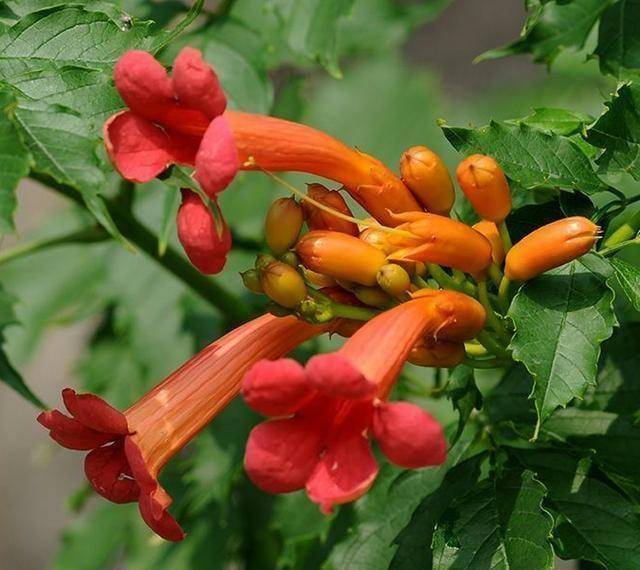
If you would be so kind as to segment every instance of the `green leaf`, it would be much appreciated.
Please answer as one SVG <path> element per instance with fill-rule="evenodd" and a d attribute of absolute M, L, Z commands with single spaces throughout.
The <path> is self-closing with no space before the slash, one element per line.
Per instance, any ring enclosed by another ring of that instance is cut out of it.
<path fill-rule="evenodd" d="M 554 557 L 550 542 L 553 519 L 542 507 L 542 502 L 546 495 L 546 489 L 535 477 L 532 471 L 509 470 L 497 477 L 481 482 L 468 494 L 454 502 L 439 524 L 433 540 L 434 550 L 434 570 L 456 569 L 467 570 L 491 568 L 508 570 L 549 569 L 554 568 Z"/>
<path fill-rule="evenodd" d="M 543 62 L 550 65 L 559 53 L 566 48 L 582 49 L 591 31 L 602 13 L 613 0 L 573 0 L 569 2 L 550 1 L 544 2 L 542 6 L 531 6 L 532 10 L 527 19 L 520 39 L 506 46 L 492 50 L 483 54 L 479 60 L 490 59 L 525 53 L 531 53 L 535 62 Z"/>
<path fill-rule="evenodd" d="M 613 294 L 606 284 L 606 262 L 594 256 L 587 256 L 548 272 L 526 283 L 515 297 L 508 314 L 514 323 L 516 331 L 510 345 L 515 360 L 523 363 L 535 379 L 534 396 L 539 422 L 544 422 L 557 407 L 564 407 L 574 398 L 581 398 L 588 386 L 595 383 L 600 347 L 600 343 L 611 336 L 616 321 L 612 306 Z"/>
<path fill-rule="evenodd" d="M 606 186 L 597 176 L 588 158 L 573 141 L 555 134 L 535 129 L 526 124 L 514 124 L 493 121 L 487 126 L 475 129 L 456 128 L 444 126 L 443 131 L 450 143 L 460 152 L 466 155 L 481 153 L 494 157 L 504 170 L 507 176 L 524 189 L 546 188 L 577 189 L 589 194 L 605 190 Z"/>
<path fill-rule="evenodd" d="M 486 395 L 483 409 L 489 416 L 493 424 L 504 422 L 510 422 L 522 424 L 533 424 L 535 420 L 535 409 L 532 402 L 529 398 L 533 390 L 533 379 L 524 366 L 520 364 L 516 364 L 507 371 L 499 384 Z"/>
<path fill-rule="evenodd" d="M 598 44 L 595 54 L 600 58 L 600 68 L 603 73 L 608 73 L 619 76 L 623 70 L 637 70 L 640 66 L 640 28 L 637 24 L 640 20 L 640 0 L 620 0 L 607 8 L 603 15 L 600 22 L 598 38 Z"/>
<path fill-rule="evenodd" d="M 329 73 L 338 79 L 342 76 L 338 61 L 337 36 L 338 25 L 341 19 L 350 13 L 355 0 L 299 0 L 289 4 L 286 19 L 286 31 L 289 46 L 294 52 L 319 63 L 326 68 Z"/>
<path fill-rule="evenodd" d="M 592 122 L 592 118 L 586 114 L 565 109 L 557 108 L 544 107 L 542 108 L 535 108 L 533 113 L 521 120 L 522 123 L 528 125 L 537 129 L 547 131 L 559 135 L 566 136 L 580 132 L 586 123 Z"/>
<path fill-rule="evenodd" d="M 601 469 L 620 486 L 636 498 L 640 497 L 640 483 L 637 477 L 637 459 L 640 455 L 640 428 L 631 417 L 611 413 L 592 410 L 567 409 L 556 412 L 543 426 L 542 431 L 546 436 L 581 448 L 586 451 L 595 451 L 594 459 Z"/>
<path fill-rule="evenodd" d="M 11 232 L 15 230 L 13 217 L 17 204 L 15 193 L 16 188 L 20 180 L 28 174 L 31 160 L 29 153 L 19 141 L 15 125 L 11 120 L 11 116 L 16 104 L 15 98 L 5 91 L 0 91 L 0 234 Z"/>
<path fill-rule="evenodd" d="M 161 225 L 158 234 L 158 254 L 162 257 L 165 253 L 167 248 L 171 233 L 175 227 L 177 214 L 181 199 L 181 195 L 180 191 L 173 187 L 167 186 L 163 203 L 163 211 Z"/>
<path fill-rule="evenodd" d="M 341 570 L 346 567 L 352 570 L 387 570 L 397 548 L 393 543 L 396 536 L 408 523 L 413 512 L 423 499 L 439 488 L 449 468 L 466 459 L 484 450 L 478 442 L 479 430 L 474 426 L 470 426 L 450 451 L 445 465 L 438 468 L 430 468 L 405 472 L 387 465 L 382 468 L 375 486 L 354 506 L 356 523 L 348 537 L 333 549 L 327 562 L 327 569 L 332 570 Z"/>
<path fill-rule="evenodd" d="M 3 331 L 7 326 L 18 323 L 17 322 L 13 307 L 17 300 L 14 296 L 8 293 L 0 286 L 0 381 L 6 384 L 37 407 L 46 408 L 44 404 L 30 389 L 26 384 L 20 375 L 11 364 L 4 350 L 3 346 L 5 341 Z"/>
<path fill-rule="evenodd" d="M 538 478 L 548 488 L 548 500 L 545 504 L 558 515 L 554 532 L 556 551 L 562 558 L 588 560 L 601 563 L 608 570 L 633 570 L 640 558 L 640 518 L 634 505 L 609 485 L 591 476 L 589 461 L 575 459 L 565 452 L 539 451 L 518 451 L 517 455 L 527 468 L 535 472 Z"/>
<path fill-rule="evenodd" d="M 455 443 L 462 433 L 473 410 L 482 408 L 482 396 L 477 387 L 475 381 L 473 368 L 461 365 L 456 367 L 452 372 L 447 382 L 446 395 L 451 398 L 453 406 L 459 413 L 458 428 L 451 442 L 452 446 Z"/>
<path fill-rule="evenodd" d="M 438 521 L 456 497 L 463 496 L 476 485 L 481 477 L 481 469 L 487 458 L 485 454 L 479 454 L 453 467 L 446 475 L 441 485 L 431 494 L 425 498 L 415 510 L 410 521 L 394 542 L 399 545 L 390 566 L 390 570 L 403 570 L 431 568 L 433 564 L 433 552 L 431 546 L 433 535 Z"/>
<path fill-rule="evenodd" d="M 640 269 L 621 259 L 615 257 L 609 260 L 614 269 L 615 280 L 635 309 L 640 312 Z"/>
<path fill-rule="evenodd" d="M 640 361 L 640 323 L 630 323 L 617 330 L 611 338 L 603 344 L 603 359 L 598 376 L 597 386 L 588 392 L 583 406 L 622 414 L 635 414 L 640 407 Z"/>
<path fill-rule="evenodd" d="M 640 86 L 633 83 L 622 85 L 615 94 L 610 102 L 605 103 L 607 109 L 600 117 L 595 124 L 588 129 L 586 139 L 588 143 L 604 151 L 597 161 L 603 170 L 615 172 L 624 171 L 640 181 Z"/>

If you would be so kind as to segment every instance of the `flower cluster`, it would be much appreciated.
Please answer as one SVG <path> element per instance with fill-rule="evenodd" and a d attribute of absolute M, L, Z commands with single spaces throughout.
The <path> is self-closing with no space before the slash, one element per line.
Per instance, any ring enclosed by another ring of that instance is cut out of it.
<path fill-rule="evenodd" d="M 120 412 L 98 397 L 65 389 L 63 398 L 68 414 L 52 409 L 37 418 L 54 440 L 66 448 L 88 451 L 84 472 L 97 493 L 116 503 L 138 502 L 143 520 L 166 540 L 180 540 L 185 534 L 168 511 L 172 499 L 157 480 L 164 465 L 216 416 L 240 391 L 249 407 L 269 418 L 252 430 L 246 446 L 245 467 L 250 480 L 270 494 L 304 489 L 323 512 L 361 496 L 372 485 L 379 470 L 370 445 L 375 440 L 388 460 L 406 469 L 440 465 L 446 458 L 446 443 L 441 426 L 428 413 L 410 402 L 388 401 L 404 363 L 451 368 L 462 362 L 479 367 L 501 366 L 508 358 L 509 325 L 504 316 L 511 280 L 525 280 L 588 252 L 597 237 L 598 227 L 583 218 L 569 218 L 539 229 L 512 247 L 504 221 L 511 208 L 510 190 L 500 166 L 489 156 L 475 155 L 464 160 L 456 171 L 459 186 L 482 219 L 472 227 L 450 217 L 455 197 L 454 184 L 443 161 L 427 147 L 410 147 L 401 157 L 399 177 L 380 161 L 306 125 L 227 109 L 226 97 L 215 74 L 194 48 L 184 48 L 174 62 L 171 76 L 148 52 L 126 52 L 115 66 L 114 82 L 128 109 L 111 117 L 104 126 L 105 145 L 116 168 L 128 181 L 147 182 L 177 163 L 193 169 L 194 189 L 183 189 L 177 224 L 179 238 L 191 262 L 204 273 L 221 272 L 231 245 L 231 235 L 216 200 L 240 170 L 259 170 L 279 180 L 274 171 L 299 171 L 323 177 L 341 185 L 334 191 L 314 182 L 305 194 L 289 186 L 298 197 L 280 198 L 266 215 L 265 240 L 271 252 L 259 255 L 253 268 L 243 274 L 244 283 L 252 292 L 265 294 L 273 301 L 271 312 L 237 328 L 201 351 L 127 410 Z M 313 356 L 304 367 L 284 357 L 299 344 L 322 333 L 336 333 L 348 338 L 337 352 Z M 354 217 L 348 199 L 353 199 L 372 217 L 362 220 Z"/>

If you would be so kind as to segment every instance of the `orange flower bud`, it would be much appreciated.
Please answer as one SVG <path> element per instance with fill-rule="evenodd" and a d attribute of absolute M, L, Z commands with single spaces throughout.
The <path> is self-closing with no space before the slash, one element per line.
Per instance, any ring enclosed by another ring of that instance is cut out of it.
<path fill-rule="evenodd" d="M 287 198 L 280 198 L 274 201 L 268 210 L 265 223 L 265 236 L 268 247 L 277 255 L 283 254 L 285 252 L 295 244 L 302 228 L 303 221 L 304 221 L 302 208 L 292 197 Z"/>
<path fill-rule="evenodd" d="M 431 367 L 448 368 L 456 366 L 461 363 L 465 356 L 465 348 L 463 343 L 444 341 L 436 341 L 432 339 L 423 339 L 415 344 L 408 356 L 408 362 L 415 365 L 425 367 Z"/>
<path fill-rule="evenodd" d="M 323 288 L 328 287 L 332 287 L 336 286 L 336 282 L 334 278 L 329 276 L 318 273 L 307 268 L 301 265 L 302 272 L 305 279 L 312 284 L 318 287 Z"/>
<path fill-rule="evenodd" d="M 356 236 L 358 235 L 358 229 L 356 224 L 339 218 L 329 213 L 318 208 L 309 202 L 303 200 L 302 206 L 307 224 L 311 230 L 327 230 L 336 231 Z M 352 216 L 352 213 L 344 199 L 339 192 L 329 190 L 321 184 L 314 183 L 307 186 L 307 193 L 309 197 L 345 215 Z"/>
<path fill-rule="evenodd" d="M 410 277 L 406 270 L 399 265 L 395 264 L 385 264 L 379 271 L 377 275 L 377 280 L 380 287 L 388 294 L 396 297 L 409 290 L 411 283 Z"/>
<path fill-rule="evenodd" d="M 377 272 L 386 263 L 385 254 L 378 249 L 353 236 L 337 232 L 319 230 L 303 235 L 296 247 L 296 251 L 305 267 L 314 271 L 342 280 L 350 281 L 369 286 L 375 285 Z"/>
<path fill-rule="evenodd" d="M 420 203 L 430 212 L 442 215 L 448 215 L 455 200 L 455 190 L 448 169 L 440 157 L 426 146 L 415 146 L 406 150 L 401 156 L 400 168 L 402 179 Z"/>
<path fill-rule="evenodd" d="M 276 261 L 269 264 L 260 272 L 260 283 L 264 292 L 269 298 L 282 307 L 291 308 L 295 308 L 306 298 L 307 292 L 304 281 L 298 272 L 290 266 L 284 263 Z"/>
<path fill-rule="evenodd" d="M 369 227 L 362 231 L 359 236 L 361 240 L 381 250 L 387 255 L 394 251 L 397 247 L 390 243 L 389 239 L 390 233 L 386 231 L 378 229 L 374 227 Z"/>
<path fill-rule="evenodd" d="M 501 266 L 505 257 L 504 246 L 497 227 L 495 223 L 487 220 L 482 220 L 471 227 L 486 237 L 491 244 L 492 252 L 492 260 L 496 265 Z"/>
<path fill-rule="evenodd" d="M 502 169 L 494 159 L 485 155 L 476 154 L 468 157 L 460 163 L 457 169 L 457 178 L 461 188 L 467 198 L 471 203 L 478 214 L 484 219 L 499 223 L 505 219 L 511 210 L 511 198 L 508 183 Z"/>
<path fill-rule="evenodd" d="M 472 228 L 460 222 L 447 217 L 434 214 L 422 213 L 417 216 L 412 212 L 410 218 L 415 221 L 404 222 L 397 228 L 415 235 L 413 238 L 390 234 L 390 241 L 403 248 L 392 253 L 389 258 L 393 260 L 406 260 L 440 264 L 449 267 L 460 269 L 468 273 L 478 273 L 490 266 L 492 259 L 492 252 L 490 243 L 484 236 Z M 403 218 L 399 214 L 396 218 Z"/>
<path fill-rule="evenodd" d="M 509 250 L 506 257 L 505 276 L 511 280 L 523 281 L 528 280 L 544 272 L 569 262 L 583 255 L 589 251 L 597 240 L 600 228 L 589 220 L 583 217 L 575 216 L 556 221 L 541 227 L 526 236 Z"/>
<path fill-rule="evenodd" d="M 485 326 L 486 312 L 480 303 L 471 297 L 460 292 L 428 289 L 421 289 L 412 294 L 412 298 L 432 298 L 434 302 L 434 311 L 439 316 L 440 325 L 438 329 L 433 335 L 434 339 L 440 341 L 445 340 L 458 342 L 471 339 Z"/>

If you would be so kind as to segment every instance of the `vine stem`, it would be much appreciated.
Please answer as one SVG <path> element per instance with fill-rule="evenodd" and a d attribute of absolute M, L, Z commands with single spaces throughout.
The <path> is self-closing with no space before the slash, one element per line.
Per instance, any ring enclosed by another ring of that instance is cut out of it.
<path fill-rule="evenodd" d="M 505 254 L 510 250 L 513 244 L 505 221 L 502 221 L 498 226 L 499 233 L 502 241 Z"/>
<path fill-rule="evenodd" d="M 168 247 L 162 258 L 157 253 L 157 237 L 145 226 L 134 217 L 129 210 L 112 200 L 104 199 L 106 207 L 121 233 L 140 250 L 185 284 L 213 307 L 219 310 L 233 324 L 247 320 L 251 315 L 242 302 L 234 295 L 210 278 L 202 274 L 172 247 Z M 59 183 L 47 177 L 33 174 L 31 177 L 82 206 L 84 203 L 79 193 L 73 188 L 67 185 Z"/>
<path fill-rule="evenodd" d="M 331 311 L 334 317 L 340 318 L 344 318 L 363 321 L 368 321 L 380 313 L 374 310 L 361 307 L 332 302 L 331 303 Z"/>
<path fill-rule="evenodd" d="M 510 302 L 509 295 L 511 281 L 505 276 L 504 276 L 501 281 L 499 286 L 498 295 L 500 306 L 505 313 L 508 310 Z"/>
<path fill-rule="evenodd" d="M 456 281 L 445 272 L 440 265 L 433 263 L 428 263 L 427 266 L 429 273 L 442 288 L 447 289 L 452 289 L 475 297 L 477 292 L 476 287 L 467 281 L 460 283 Z"/>
<path fill-rule="evenodd" d="M 640 244 L 640 236 L 636 237 L 636 238 L 620 242 L 615 245 L 601 249 L 598 253 L 599 253 L 603 256 L 607 256 L 611 255 L 619 250 L 624 248 L 630 245 Z"/>
<path fill-rule="evenodd" d="M 510 336 L 505 328 L 496 315 L 489 299 L 487 287 L 485 279 L 478 282 L 478 299 L 485 309 L 487 322 L 490 326 L 498 335 L 502 339 L 508 342 L 510 340 Z"/>
<path fill-rule="evenodd" d="M 464 358 L 461 364 L 474 368 L 479 369 L 483 369 L 500 368 L 505 366 L 508 362 L 507 360 L 498 358 L 480 359 L 468 358 Z"/>

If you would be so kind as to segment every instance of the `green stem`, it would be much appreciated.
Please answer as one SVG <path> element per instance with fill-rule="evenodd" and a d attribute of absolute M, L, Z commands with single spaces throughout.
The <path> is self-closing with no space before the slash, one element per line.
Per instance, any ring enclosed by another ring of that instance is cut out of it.
<path fill-rule="evenodd" d="M 502 221 L 498 226 L 499 233 L 502 241 L 505 254 L 511 249 L 512 243 L 510 235 L 505 221 Z"/>
<path fill-rule="evenodd" d="M 486 281 L 483 280 L 478 282 L 478 299 L 485 309 L 486 315 L 487 323 L 498 335 L 502 339 L 507 342 L 510 340 L 510 335 L 504 327 L 496 315 L 489 299 Z"/>
<path fill-rule="evenodd" d="M 462 283 L 458 283 L 441 268 L 439 264 L 429 263 L 427 265 L 430 274 L 443 289 L 450 289 L 465 293 L 472 296 L 476 296 L 476 287 L 467 281 L 466 280 Z"/>
<path fill-rule="evenodd" d="M 502 309 L 505 314 L 508 309 L 510 304 L 510 286 L 511 282 L 505 275 L 501 281 L 499 286 L 498 297 L 500 305 Z"/>
<path fill-rule="evenodd" d="M 465 274 L 461 270 L 455 269 L 453 269 L 453 279 L 456 283 L 461 284 L 465 282 L 466 278 Z"/>
<path fill-rule="evenodd" d="M 380 313 L 374 310 L 361 307 L 332 302 L 331 305 L 331 311 L 335 318 L 345 318 L 355 320 L 368 321 Z"/>
<path fill-rule="evenodd" d="M 488 271 L 489 276 L 495 285 L 498 288 L 503 276 L 503 274 L 500 268 L 493 262 Z"/>
<path fill-rule="evenodd" d="M 93 243 L 107 240 L 110 236 L 100 227 L 95 227 L 72 232 L 64 235 L 51 238 L 36 240 L 26 244 L 13 247 L 0 252 L 0 265 L 7 263 L 11 261 L 40 251 L 49 248 L 67 244 L 82 243 Z"/>
<path fill-rule="evenodd" d="M 640 211 L 638 211 L 625 223 L 613 232 L 603 243 L 603 250 L 605 250 L 622 243 L 631 240 L 637 233 L 640 226 Z"/>
<path fill-rule="evenodd" d="M 490 352 L 496 355 L 508 358 L 509 354 L 507 350 L 496 340 L 493 337 L 487 330 L 482 330 L 475 338 Z"/>
<path fill-rule="evenodd" d="M 412 279 L 413 283 L 420 288 L 430 288 L 430 286 L 428 282 L 421 277 L 417 275 L 415 275 Z"/>
<path fill-rule="evenodd" d="M 463 358 L 462 364 L 473 368 L 480 369 L 485 369 L 500 368 L 505 366 L 508 364 L 508 360 L 497 358 L 483 359 Z"/>
<path fill-rule="evenodd" d="M 636 238 L 621 242 L 615 245 L 601 249 L 598 253 L 599 253 L 603 256 L 607 256 L 611 255 L 619 250 L 624 248 L 630 245 L 640 244 L 640 236 L 636 237 Z"/>
<path fill-rule="evenodd" d="M 202 274 L 196 269 L 180 254 L 172 247 L 168 247 L 162 258 L 157 253 L 157 237 L 145 226 L 136 219 L 127 209 L 112 201 L 105 199 L 106 207 L 122 234 L 148 256 L 171 273 L 229 319 L 232 324 L 247 320 L 250 316 L 249 312 L 243 303 L 234 295 L 210 278 Z M 42 176 L 32 176 L 37 180 L 45 184 L 53 190 L 67 197 L 79 205 L 84 206 L 84 202 L 78 192 L 71 187 Z"/>

